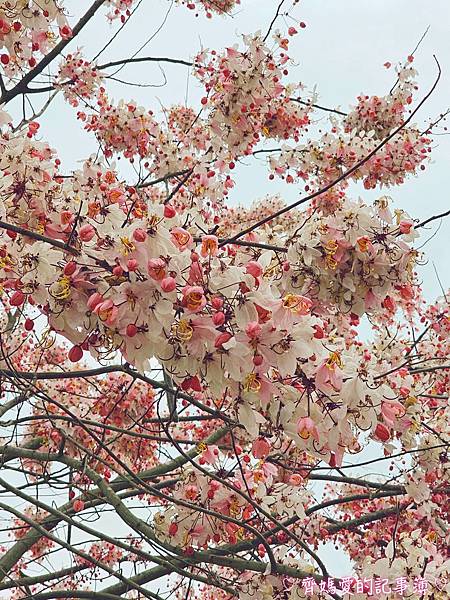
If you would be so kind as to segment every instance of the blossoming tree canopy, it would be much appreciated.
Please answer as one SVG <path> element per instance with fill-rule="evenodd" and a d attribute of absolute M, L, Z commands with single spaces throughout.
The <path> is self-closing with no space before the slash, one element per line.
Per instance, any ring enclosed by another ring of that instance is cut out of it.
<path fill-rule="evenodd" d="M 448 548 L 448 493 L 450 293 L 430 303 L 421 289 L 422 236 L 440 216 L 433 213 L 422 223 L 395 202 L 396 188 L 426 168 L 442 118 L 427 126 L 419 122 L 442 73 L 436 61 L 436 82 L 427 90 L 419 89 L 413 54 L 392 69 L 393 89 L 350 99 L 348 111 L 322 107 L 316 88 L 291 78 L 291 42 L 305 27 L 297 1 L 274 4 L 273 19 L 265 30 L 235 38 L 224 48 L 203 48 L 194 56 L 177 58 L 129 56 L 107 63 L 100 56 L 135 16 L 149 17 L 150 5 L 134 0 L 97 0 L 86 4 L 78 21 L 70 16 L 72 2 L 0 1 L 1 126 L 0 161 L 0 394 L 1 443 L 0 504 L 3 525 L 0 550 L 0 595 L 9 599 L 103 598 L 286 600 L 368 597 L 442 600 L 450 594 Z M 118 101 L 111 92 L 112 67 L 144 62 L 171 62 L 189 70 L 201 94 L 189 105 L 141 106 L 129 95 Z M 65 99 L 86 139 L 95 140 L 99 151 L 70 168 L 39 132 L 55 96 Z M 232 205 L 228 197 L 246 174 L 245 167 L 264 152 L 266 176 L 298 189 L 298 200 L 291 205 L 276 195 Z M 199 19 L 228 19 L 241 8 L 239 0 L 179 0 L 174 10 L 195 12 Z M 110 21 L 110 35 L 98 56 L 89 55 L 85 27 L 103 19 Z M 340 580 L 322 552 L 328 543 L 351 560 L 352 570 Z"/>

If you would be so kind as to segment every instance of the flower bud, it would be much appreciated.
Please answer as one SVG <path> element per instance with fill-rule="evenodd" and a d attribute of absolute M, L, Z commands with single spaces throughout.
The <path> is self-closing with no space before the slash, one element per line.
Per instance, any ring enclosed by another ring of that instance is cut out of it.
<path fill-rule="evenodd" d="M 87 302 L 87 306 L 91 311 L 101 302 L 103 302 L 103 298 L 101 294 L 97 292 L 94 292 L 89 298 Z"/>
<path fill-rule="evenodd" d="M 82 500 L 78 499 L 73 502 L 73 509 L 75 512 L 79 512 L 83 510 L 84 508 L 84 503 Z"/>
<path fill-rule="evenodd" d="M 217 336 L 217 337 L 214 343 L 215 348 L 221 348 L 223 344 L 229 341 L 233 336 L 228 332 L 224 332 Z"/>
<path fill-rule="evenodd" d="M 212 318 L 212 320 L 215 326 L 220 326 L 224 324 L 225 320 L 225 315 L 222 311 L 215 313 Z"/>
<path fill-rule="evenodd" d="M 138 267 L 138 263 L 136 259 L 130 259 L 127 261 L 127 265 L 128 271 L 132 272 L 136 271 Z"/>
<path fill-rule="evenodd" d="M 93 239 L 95 235 L 95 231 L 93 227 L 89 224 L 84 224 L 79 230 L 79 238 L 84 242 L 88 242 Z"/>
<path fill-rule="evenodd" d="M 81 346 L 77 345 L 76 345 L 71 348 L 71 349 L 68 354 L 68 357 L 71 362 L 78 362 L 83 356 L 83 350 Z"/>
<path fill-rule="evenodd" d="M 25 320 L 24 327 L 26 331 L 32 331 L 34 327 L 34 322 L 32 319 L 28 318 Z"/>
<path fill-rule="evenodd" d="M 224 301 L 223 303 L 223 299 L 217 296 L 214 296 L 211 300 L 211 304 L 212 308 L 216 310 L 220 310 L 222 308 Z"/>
<path fill-rule="evenodd" d="M 253 359 L 253 364 L 256 366 L 261 366 L 262 362 L 263 364 L 263 360 L 264 360 L 262 355 L 255 355 Z"/>
<path fill-rule="evenodd" d="M 135 324 L 131 324 L 133 323 L 129 324 L 128 323 L 126 330 L 126 335 L 131 338 L 132 337 L 133 337 L 138 333 L 138 329 Z"/>
<path fill-rule="evenodd" d="M 168 204 L 167 203 L 164 207 L 164 217 L 168 218 L 172 218 L 176 215 L 176 211 L 174 207 L 172 205 Z"/>
<path fill-rule="evenodd" d="M 73 275 L 76 270 L 77 266 L 75 262 L 73 261 L 71 261 L 67 263 L 64 268 L 64 275 L 69 276 Z"/>
<path fill-rule="evenodd" d="M 248 323 L 245 330 L 246 334 L 250 339 L 254 339 L 258 338 L 262 331 L 262 327 L 260 326 L 258 322 L 254 321 Z"/>
<path fill-rule="evenodd" d="M 16 307 L 21 306 L 24 302 L 26 298 L 25 294 L 21 291 L 17 289 L 12 295 L 10 299 L 10 305 Z"/>
<path fill-rule="evenodd" d="M 146 232 L 141 228 L 138 228 L 134 230 L 133 235 L 134 240 L 138 242 L 144 242 L 147 238 L 148 237 Z"/>
<path fill-rule="evenodd" d="M 390 438 L 390 432 L 388 428 L 384 425 L 380 423 L 378 423 L 375 430 L 374 435 L 374 437 L 380 441 L 385 442 L 387 442 Z"/>
<path fill-rule="evenodd" d="M 161 288 L 164 292 L 169 293 L 175 290 L 176 288 L 176 282 L 174 278 L 172 277 L 165 277 L 161 282 Z"/>

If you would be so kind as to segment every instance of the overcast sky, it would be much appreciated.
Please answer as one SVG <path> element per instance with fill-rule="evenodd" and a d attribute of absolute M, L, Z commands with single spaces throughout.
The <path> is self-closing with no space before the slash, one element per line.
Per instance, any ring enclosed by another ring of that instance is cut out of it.
<path fill-rule="evenodd" d="M 299 64 L 290 72 L 309 88 L 317 87 L 321 104 L 346 110 L 360 92 L 382 95 L 388 92 L 395 79 L 394 71 L 383 68 L 383 63 L 405 60 L 429 25 L 429 31 L 416 54 L 414 64 L 419 71 L 420 97 L 429 90 L 437 74 L 434 53 L 442 66 L 442 77 L 437 91 L 417 115 L 417 122 L 425 124 L 450 107 L 450 0 L 301 0 L 292 13 L 297 21 L 303 21 L 308 25 L 293 39 L 290 54 Z M 124 30 L 101 56 L 100 62 L 128 57 L 136 52 L 146 41 L 151 40 L 139 56 L 162 56 L 187 59 L 203 48 L 221 48 L 237 43 L 241 33 L 251 33 L 259 29 L 265 32 L 276 10 L 277 2 L 273 0 L 244 0 L 232 18 L 215 17 L 210 21 L 202 15 L 197 18 L 187 8 L 172 6 L 168 0 L 143 0 L 140 7 Z M 450 136 L 437 136 L 433 157 L 433 162 L 419 178 L 410 178 L 403 186 L 387 191 L 397 206 L 405 209 L 415 218 L 423 219 L 449 209 L 450 161 Z M 83 132 L 74 110 L 58 98 L 51 106 L 45 119 L 41 120 L 41 134 L 61 154 L 64 168 L 68 171 L 97 148 L 92 136 Z M 131 87 L 113 82 L 109 87 L 112 97 L 130 99 L 156 111 L 163 105 L 187 102 L 197 108 L 201 92 L 187 67 L 162 64 L 168 82 L 164 87 Z M 270 183 L 262 166 L 248 160 L 248 165 L 239 167 L 236 186 L 231 201 L 247 204 L 268 193 L 279 193 L 290 201 L 297 199 L 302 190 L 278 181 Z M 420 269 L 427 300 L 441 294 L 433 262 L 445 289 L 450 285 L 450 273 L 448 266 L 449 224 L 444 221 L 439 231 L 424 247 L 429 262 Z M 83 46 L 87 58 L 93 57 L 117 28 L 117 23 L 111 27 L 98 15 L 72 46 Z M 127 65 L 117 76 L 131 82 L 160 85 L 164 76 L 156 64 Z M 75 18 L 91 4 L 86 0 L 68 0 L 65 4 Z M 340 558 L 333 563 L 333 575 L 349 575 L 349 565 Z M 373 199 L 381 193 L 370 194 L 355 185 L 354 194 Z M 439 229 L 436 221 L 428 232 L 423 232 L 423 242 Z M 280 18 L 279 26 L 295 24 Z M 165 19 L 165 25 L 155 34 Z"/>

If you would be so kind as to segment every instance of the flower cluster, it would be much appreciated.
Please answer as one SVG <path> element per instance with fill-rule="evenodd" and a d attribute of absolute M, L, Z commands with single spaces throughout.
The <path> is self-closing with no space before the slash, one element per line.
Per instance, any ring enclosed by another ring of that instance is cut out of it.
<path fill-rule="evenodd" d="M 345 448 L 353 448 L 355 440 L 351 430 L 354 419 L 351 408 L 366 388 L 365 358 L 339 344 L 330 345 L 326 338 L 325 312 L 339 310 L 357 315 L 385 310 L 393 314 L 398 296 L 412 294 L 410 264 L 414 254 L 402 237 L 411 237 L 412 224 L 406 217 L 396 226 L 389 226 L 390 217 L 384 203 L 377 212 L 365 206 L 347 201 L 334 213 L 321 217 L 320 227 L 311 218 L 296 234 L 282 269 L 271 250 L 254 257 L 246 253 L 220 249 L 215 235 L 204 235 L 196 243 L 193 224 L 202 223 L 202 216 L 191 209 L 188 215 L 162 204 L 146 204 L 146 211 L 129 215 L 131 206 L 136 212 L 137 191 L 124 188 L 109 169 L 89 164 L 67 184 L 59 178 L 50 148 L 27 139 L 13 138 L 7 146 L 8 176 L 5 180 L 7 218 L 50 237 L 71 242 L 87 259 L 67 258 L 44 242 L 23 243 L 17 235 L 2 248 L 2 278 L 11 306 L 36 305 L 45 314 L 52 329 L 73 343 L 67 358 L 77 363 L 88 350 L 94 357 L 106 358 L 117 350 L 143 373 L 153 355 L 161 360 L 184 390 L 223 396 L 224 407 L 235 413 L 251 435 L 258 435 L 260 426 L 286 432 L 298 445 L 340 462 Z M 360 373 L 362 389 L 347 392 L 345 406 L 338 398 L 344 381 Z M 33 177 L 24 184 L 16 179 L 24 156 L 35 162 Z M 70 190 L 77 189 L 78 213 L 71 206 Z M 311 391 L 318 395 L 306 412 L 303 398 L 310 397 Z M 339 411 L 341 424 L 336 438 L 333 411 Z M 368 421 L 376 426 L 377 410 Z M 336 278 L 332 287 L 328 281 L 333 272 Z M 119 226 L 121 236 L 112 235 Z M 380 404 L 374 396 L 372 406 Z"/>
<path fill-rule="evenodd" d="M 69 25 L 63 8 L 54 0 L 49 0 L 42 5 L 36 2 L 3 2 L 0 6 L 0 62 L 6 74 L 11 77 L 19 71 L 35 67 L 40 56 L 47 54 L 60 39 L 66 39 L 72 37 L 72 31 Z"/>
<path fill-rule="evenodd" d="M 33 559 L 40 561 L 44 560 L 47 553 L 55 546 L 55 542 L 46 537 L 43 537 L 30 548 L 30 554 Z M 35 523 L 39 524 L 49 515 L 45 511 L 34 506 L 27 506 L 23 511 L 24 515 L 30 520 Z M 33 528 L 27 521 L 20 519 L 14 519 L 13 535 L 16 540 L 20 540 Z"/>
<path fill-rule="evenodd" d="M 154 518 L 155 527 L 170 543 L 187 549 L 204 548 L 222 543 L 235 543 L 240 539 L 252 538 L 259 508 L 271 513 L 273 518 L 287 518 L 295 515 L 301 519 L 306 519 L 304 509 L 308 496 L 296 483 L 295 478 L 286 483 L 279 481 L 277 466 L 262 462 L 251 467 L 244 465 L 242 474 L 228 477 L 225 482 L 205 476 L 191 469 L 185 472 L 173 495 L 173 504 L 164 511 L 156 514 Z M 212 448 L 206 447 L 202 454 L 205 457 L 211 456 L 211 462 L 216 463 L 217 459 Z M 258 549 L 261 557 L 267 553 L 263 544 Z M 286 534 L 282 533 L 280 540 L 287 539 Z M 183 507 L 182 502 L 188 505 Z"/>
<path fill-rule="evenodd" d="M 196 10 L 199 6 L 203 8 L 208 18 L 212 17 L 214 13 L 221 15 L 225 15 L 230 14 L 233 9 L 238 5 L 240 5 L 241 0 L 178 0 L 178 2 L 185 4 L 188 9 L 192 10 Z"/>
<path fill-rule="evenodd" d="M 406 119 L 406 112 L 413 100 L 413 93 L 418 88 L 414 80 L 417 73 L 409 64 L 398 69 L 398 80 L 391 93 L 383 97 L 359 95 L 357 106 L 340 122 L 333 118 L 331 130 L 323 135 L 320 140 L 293 147 L 283 146 L 279 155 L 269 157 L 269 163 L 274 173 L 284 178 L 289 183 L 300 180 L 308 181 L 308 187 L 320 188 L 342 176 L 344 172 L 353 168 L 371 154 L 382 142 L 386 142 L 376 153 L 363 163 L 349 176 L 356 181 L 362 180 L 365 188 L 370 189 L 380 186 L 390 186 L 402 184 L 405 177 L 425 168 L 424 162 L 430 151 L 430 138 L 415 127 L 410 125 L 400 128 Z M 401 130 L 387 142 L 387 138 L 397 129 Z M 347 180 L 340 183 L 340 187 L 346 187 Z"/>
<path fill-rule="evenodd" d="M 292 138 L 298 141 L 301 132 L 309 122 L 309 108 L 293 102 L 290 97 L 300 87 L 284 84 L 283 80 L 288 73 L 289 57 L 287 53 L 289 40 L 277 34 L 276 38 L 278 49 L 271 52 L 260 37 L 244 36 L 245 50 L 239 50 L 237 46 L 228 48 L 224 55 L 205 51 L 195 57 L 195 74 L 204 86 L 206 94 L 202 100 L 202 104 L 209 112 L 209 125 L 213 134 L 212 144 L 215 151 L 222 151 L 224 144 L 231 154 L 250 154 L 257 143 L 265 138 L 286 140 Z"/>
<path fill-rule="evenodd" d="M 380 185 L 388 187 L 402 184 L 407 176 L 415 174 L 418 169 L 425 169 L 424 162 L 431 151 L 431 139 L 416 129 L 405 127 L 384 144 L 378 151 L 368 158 L 376 149 L 380 143 L 373 128 L 367 132 L 363 129 L 359 132 L 354 129 L 348 134 L 325 133 L 320 140 L 292 148 L 284 146 L 279 154 L 269 157 L 270 168 L 289 183 L 301 180 L 309 181 L 308 189 L 320 189 L 332 182 L 342 178 L 345 172 L 358 166 L 351 174 L 340 182 L 340 188 L 348 187 L 348 180 L 362 181 L 366 189 L 373 189 Z"/>
<path fill-rule="evenodd" d="M 400 126 L 404 122 L 406 109 L 411 105 L 414 91 L 418 89 L 414 80 L 418 73 L 408 62 L 406 66 L 401 66 L 397 71 L 397 84 L 389 95 L 382 97 L 361 95 L 357 98 L 358 103 L 346 117 L 344 121 L 344 130 L 348 133 L 354 131 L 358 134 L 362 131 L 369 132 L 374 131 L 377 139 L 383 139 L 389 135 L 392 130 Z"/>
<path fill-rule="evenodd" d="M 104 77 L 102 73 L 98 71 L 95 65 L 84 59 L 79 50 L 71 54 L 69 54 L 60 65 L 57 80 L 57 84 L 63 91 L 65 99 L 73 106 L 77 107 L 80 100 L 91 100 L 99 91 Z"/>
<path fill-rule="evenodd" d="M 351 202 L 345 199 L 337 209 L 329 214 L 317 214 L 303 225 L 290 247 L 287 255 L 288 261 L 284 275 L 291 289 L 316 300 L 321 309 L 334 306 L 338 311 L 359 315 L 386 311 L 395 314 L 397 302 L 414 298 L 414 268 L 419 254 L 407 243 L 415 237 L 413 221 L 405 214 L 398 213 L 396 224 L 390 212 L 387 198 L 380 198 L 373 208 L 362 202 Z"/>
<path fill-rule="evenodd" d="M 34 414 L 39 415 L 43 413 L 49 414 L 49 420 L 39 419 L 32 423 L 27 432 L 30 439 L 39 438 L 42 442 L 41 447 L 49 451 L 57 451 L 63 442 L 67 455 L 80 460 L 87 459 L 87 465 L 107 478 L 111 475 L 111 468 L 119 472 L 124 470 L 124 465 L 135 470 L 142 470 L 155 465 L 158 434 L 158 429 L 146 423 L 155 413 L 156 405 L 153 390 L 143 383 L 136 383 L 131 386 L 131 379 L 125 375 L 113 375 L 107 379 L 97 380 L 92 387 L 77 381 L 46 383 L 46 396 L 59 398 L 58 402 L 37 402 L 34 407 Z M 34 471 L 40 467 L 32 461 L 27 461 L 29 470 Z M 68 413 L 75 424 L 64 419 Z M 63 353 L 63 359 L 67 363 L 67 359 Z"/>
<path fill-rule="evenodd" d="M 277 31 L 270 45 L 260 35 L 244 36 L 243 45 L 198 53 L 192 68 L 204 91 L 199 107 L 174 106 L 155 111 L 130 100 L 112 101 L 104 75 L 78 49 L 65 58 L 53 80 L 99 145 L 99 156 L 87 158 L 75 172 L 62 171 L 57 152 L 38 138 L 39 122 L 29 119 L 14 127 L 10 115 L 0 111 L 0 381 L 3 459 L 26 478 L 18 493 L 28 508 L 15 510 L 12 552 L 1 547 L 0 579 L 10 571 L 10 556 L 18 558 L 8 577 L 21 588 L 13 598 L 62 589 L 91 592 L 104 573 L 118 572 L 130 598 L 140 593 L 141 567 L 164 576 L 175 597 L 256 600 L 296 600 L 343 592 L 345 599 L 363 600 L 366 580 L 411 577 L 449 578 L 445 536 L 449 515 L 444 495 L 448 490 L 450 309 L 448 296 L 426 306 L 418 280 L 415 220 L 384 196 L 373 202 L 351 199 L 350 184 L 361 180 L 366 188 L 396 185 L 425 166 L 431 142 L 415 125 L 404 126 L 416 87 L 411 61 L 397 70 L 398 80 L 389 96 L 361 96 L 348 115 L 333 116 L 329 127 L 303 141 L 313 119 L 316 95 L 304 96 L 301 83 L 289 83 L 289 39 Z M 14 75 L 71 33 L 59 4 L 49 1 L 46 8 L 0 4 L 0 41 L 7 50 L 0 57 L 7 74 Z M 226 205 L 237 163 L 242 169 L 258 152 L 269 153 L 269 173 L 316 194 L 289 207 L 280 196 L 266 197 L 245 208 Z M 92 533 L 89 516 L 109 505 L 125 536 L 73 546 L 74 568 L 32 579 L 36 584 L 22 586 L 29 565 L 59 548 L 30 524 L 32 519 L 55 533 L 68 549 L 72 530 Z M 322 542 L 337 543 L 355 563 L 355 573 L 339 591 L 317 556 Z M 353 477 L 344 459 L 376 447 L 390 464 L 387 477 Z M 183 5 L 225 15 L 240 2 L 231 0 L 194 0 Z M 109 0 L 109 18 L 125 22 L 135 5 L 134 0 Z M 132 164 L 137 177 L 126 183 L 114 160 L 124 157 Z M 39 485 L 63 497 L 49 507 Z M 126 580 L 121 574 L 126 561 L 137 571 Z M 365 316 L 373 334 L 369 340 L 360 324 Z M 429 597 L 437 598 L 447 590 L 434 586 Z M 322 494 L 314 482 L 333 482 Z M 115 586 L 98 590 L 108 596 L 119 592 Z M 263 147 L 264 140 L 277 140 L 277 149 Z M 182 576 L 179 586 L 166 567 Z"/>

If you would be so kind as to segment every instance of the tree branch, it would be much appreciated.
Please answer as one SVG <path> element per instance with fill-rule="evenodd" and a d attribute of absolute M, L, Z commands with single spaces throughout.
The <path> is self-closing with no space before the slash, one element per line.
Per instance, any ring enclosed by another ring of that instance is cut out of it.
<path fill-rule="evenodd" d="M 42 241 L 50 245 L 73 255 L 78 256 L 81 254 L 77 249 L 70 246 L 63 242 L 49 238 L 40 234 L 21 227 L 15 225 L 9 224 L 3 221 L 0 221 L 0 228 L 14 232 L 29 238 L 34 239 L 38 241 Z"/>
<path fill-rule="evenodd" d="M 67 39 L 63 39 L 30 71 L 11 89 L 2 94 L 0 100 L 0 104 L 6 104 L 18 95 L 27 93 L 30 91 L 28 87 L 29 83 L 47 67 L 81 31 L 87 24 L 95 14 L 100 7 L 104 4 L 105 0 L 95 0 L 91 6 L 72 29 L 72 36 Z"/>

